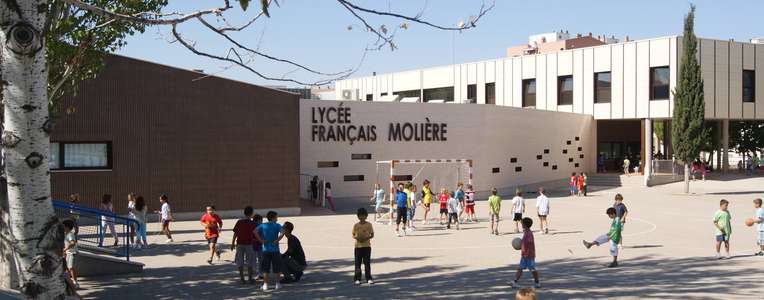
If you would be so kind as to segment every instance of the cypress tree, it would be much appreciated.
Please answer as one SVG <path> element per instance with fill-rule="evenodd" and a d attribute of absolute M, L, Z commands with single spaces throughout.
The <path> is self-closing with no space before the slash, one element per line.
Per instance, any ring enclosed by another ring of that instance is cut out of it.
<path fill-rule="evenodd" d="M 684 164 L 685 193 L 689 193 L 689 179 L 690 165 L 699 155 L 704 142 L 709 132 L 704 126 L 704 85 L 699 64 L 696 56 L 698 44 L 694 31 L 694 20 L 695 6 L 691 5 L 689 11 L 684 20 L 684 31 L 682 41 L 682 53 L 678 83 L 674 93 L 674 107 L 672 123 L 672 144 L 675 158 Z"/>

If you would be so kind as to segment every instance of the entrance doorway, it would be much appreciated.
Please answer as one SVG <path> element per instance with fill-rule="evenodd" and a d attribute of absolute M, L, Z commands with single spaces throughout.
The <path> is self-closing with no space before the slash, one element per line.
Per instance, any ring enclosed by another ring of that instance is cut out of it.
<path fill-rule="evenodd" d="M 597 120 L 597 142 L 598 166 L 599 172 L 605 171 L 606 172 L 623 172 L 623 162 L 626 157 L 631 161 L 631 166 L 634 166 L 641 158 L 641 135 L 641 120 Z"/>

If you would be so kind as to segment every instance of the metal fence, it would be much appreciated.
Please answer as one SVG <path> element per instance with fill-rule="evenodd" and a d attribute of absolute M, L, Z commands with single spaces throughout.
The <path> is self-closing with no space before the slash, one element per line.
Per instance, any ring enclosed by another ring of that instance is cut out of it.
<path fill-rule="evenodd" d="M 69 219 L 74 221 L 77 226 L 76 231 L 78 246 L 84 249 L 114 255 L 112 256 L 123 257 L 128 261 L 130 260 L 131 238 L 132 230 L 137 227 L 137 222 L 128 218 L 122 217 L 110 212 L 77 205 L 67 202 L 53 200 L 53 204 L 57 217 L 61 220 Z"/>

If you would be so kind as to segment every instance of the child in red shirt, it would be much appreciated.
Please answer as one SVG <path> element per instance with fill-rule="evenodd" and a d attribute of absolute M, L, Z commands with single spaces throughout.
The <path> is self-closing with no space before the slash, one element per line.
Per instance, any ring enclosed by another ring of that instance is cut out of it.
<path fill-rule="evenodd" d="M 522 276 L 524 268 L 532 272 L 535 284 L 535 288 L 540 288 L 539 275 L 535 265 L 535 242 L 531 227 L 533 223 L 532 219 L 526 217 L 522 219 L 523 230 L 524 232 L 521 242 L 521 260 L 514 280 L 510 284 L 512 288 L 518 288 L 517 282 Z"/>
<path fill-rule="evenodd" d="M 208 242 L 209 250 L 210 253 L 207 262 L 208 264 L 212 264 L 212 259 L 214 254 L 217 254 L 218 260 L 220 260 L 220 254 L 218 250 L 217 252 L 216 246 L 220 231 L 223 225 L 222 220 L 215 212 L 215 207 L 211 205 L 206 207 L 206 213 L 201 217 L 200 222 L 204 228 L 204 232 L 205 238 Z"/>
<path fill-rule="evenodd" d="M 447 204 L 449 198 L 448 191 L 446 188 L 442 188 L 440 194 L 438 195 L 438 199 L 440 210 L 440 224 L 443 225 L 445 224 L 445 220 L 446 219 L 443 219 L 448 217 L 448 213 Z"/>

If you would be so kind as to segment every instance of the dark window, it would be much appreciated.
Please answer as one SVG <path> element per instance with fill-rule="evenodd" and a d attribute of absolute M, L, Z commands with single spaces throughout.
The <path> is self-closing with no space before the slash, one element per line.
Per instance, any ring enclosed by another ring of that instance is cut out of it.
<path fill-rule="evenodd" d="M 320 168 L 334 168 L 339 166 L 339 162 L 337 161 L 318 161 L 317 163 L 317 167 Z"/>
<path fill-rule="evenodd" d="M 742 79 L 743 85 L 743 102 L 755 102 L 755 70 L 743 70 L 743 81 Z"/>
<path fill-rule="evenodd" d="M 516 163 L 517 162 L 517 158 L 510 158 L 510 163 Z"/>
<path fill-rule="evenodd" d="M 567 145 L 571 145 L 572 142 L 569 140 L 567 140 L 566 143 Z"/>
<path fill-rule="evenodd" d="M 582 147 L 578 147 L 577 149 L 578 151 L 582 151 Z"/>
<path fill-rule="evenodd" d="M 381 92 L 381 96 L 386 96 L 389 94 L 387 92 L 383 92 L 382 94 Z"/>
<path fill-rule="evenodd" d="M 579 166 L 579 163 L 575 163 L 574 166 L 576 168 L 580 167 Z"/>
<path fill-rule="evenodd" d="M 366 101 L 373 101 L 373 94 L 366 94 Z"/>
<path fill-rule="evenodd" d="M 344 180 L 345 182 L 356 181 L 364 181 L 364 175 L 346 175 L 344 176 Z"/>
<path fill-rule="evenodd" d="M 576 136 L 575 139 L 575 141 L 580 141 L 580 137 Z"/>
<path fill-rule="evenodd" d="M 548 149 L 544 149 L 544 154 L 549 154 L 550 152 L 550 150 Z"/>
<path fill-rule="evenodd" d="M 575 160 L 573 158 L 569 158 L 569 162 L 573 162 Z"/>
<path fill-rule="evenodd" d="M 663 67 L 656 67 L 650 68 L 650 100 L 665 100 L 669 98 L 670 73 L 668 65 Z"/>
<path fill-rule="evenodd" d="M 579 157 L 579 158 L 583 159 L 584 158 L 584 154 L 580 154 Z"/>
<path fill-rule="evenodd" d="M 392 178 L 393 180 L 391 181 L 409 181 L 413 180 L 413 176 L 411 175 L 393 175 Z"/>
<path fill-rule="evenodd" d="M 454 102 L 454 87 L 443 87 L 439 88 L 425 89 L 423 90 L 424 98 L 424 102 L 427 102 L 431 100 L 442 100 L 446 102 Z"/>
<path fill-rule="evenodd" d="M 500 168 L 492 168 L 492 173 L 498 173 L 500 172 Z"/>
<path fill-rule="evenodd" d="M 557 170 L 557 165 L 553 165 L 552 168 L 553 170 Z"/>
<path fill-rule="evenodd" d="M 403 91 L 393 92 L 393 95 L 397 95 L 403 98 L 410 98 L 414 97 L 418 98 L 422 95 L 420 95 L 420 90 L 410 90 L 406 91 Z"/>
<path fill-rule="evenodd" d="M 372 159 L 372 154 L 368 153 L 364 153 L 360 154 L 351 154 L 351 159 L 354 160 L 368 160 Z"/>
<path fill-rule="evenodd" d="M 519 167 L 515 167 L 515 172 L 521 172 L 522 171 L 522 167 L 518 166 Z"/>
<path fill-rule="evenodd" d="M 594 74 L 594 103 L 611 103 L 611 72 L 600 72 Z"/>
<path fill-rule="evenodd" d="M 549 162 L 543 162 L 543 166 L 546 167 L 550 166 L 549 165 Z"/>
<path fill-rule="evenodd" d="M 526 79 L 522 81 L 522 107 L 536 107 L 536 79 Z"/>
<path fill-rule="evenodd" d="M 542 155 L 538 155 L 536 156 L 537 160 L 541 160 L 542 159 Z"/>
<path fill-rule="evenodd" d="M 468 84 L 467 87 L 467 99 L 468 99 L 470 103 L 476 103 L 477 95 L 477 85 L 475 84 Z"/>
<path fill-rule="evenodd" d="M 562 152 L 563 154 L 567 154 L 568 150 L 567 152 L 567 149 L 563 149 Z"/>
<path fill-rule="evenodd" d="M 111 142 L 50 142 L 49 167 L 53 170 L 87 170 L 112 169 L 112 151 Z"/>
<path fill-rule="evenodd" d="M 573 75 L 567 75 L 565 76 L 558 76 L 558 105 L 573 105 Z"/>
<path fill-rule="evenodd" d="M 486 104 L 496 104 L 495 101 L 495 83 L 486 83 L 485 86 L 486 100 Z"/>

